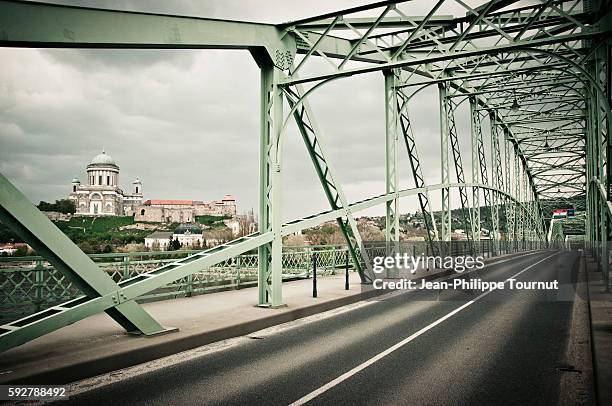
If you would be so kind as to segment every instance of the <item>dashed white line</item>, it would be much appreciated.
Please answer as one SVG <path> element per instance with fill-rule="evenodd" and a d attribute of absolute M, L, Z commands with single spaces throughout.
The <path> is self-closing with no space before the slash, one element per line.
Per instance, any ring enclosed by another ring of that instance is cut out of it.
<path fill-rule="evenodd" d="M 305 404 L 315 398 L 346 380 L 361 371 L 402 347 L 433 328 L 470 306 L 484 297 L 495 291 L 494 289 L 481 294 L 474 299 L 466 303 L 409 336 L 403 340 L 383 351 L 371 358 L 310 393 L 290 404 L 290 406 L 297 406 Z M 515 278 L 528 270 L 554 256 L 558 253 L 554 253 L 535 263 L 528 266 L 511 277 L 505 280 L 504 283 L 508 282 L 510 279 Z"/>

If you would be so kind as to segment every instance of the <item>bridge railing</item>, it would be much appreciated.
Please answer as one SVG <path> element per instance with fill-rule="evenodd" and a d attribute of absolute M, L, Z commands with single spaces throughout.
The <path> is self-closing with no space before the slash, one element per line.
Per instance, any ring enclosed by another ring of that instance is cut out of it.
<path fill-rule="evenodd" d="M 598 265 L 598 269 L 602 272 L 603 282 L 607 290 L 611 289 L 610 283 L 611 279 L 610 274 L 611 252 L 609 240 L 610 234 L 609 224 L 612 224 L 612 202 L 606 190 L 606 185 L 599 179 L 595 177 L 591 179 L 591 184 L 595 190 L 594 194 L 595 206 L 593 217 L 598 213 L 600 217 L 598 227 L 593 227 L 593 222 L 591 225 L 592 229 L 589 236 L 591 239 L 586 248 L 595 260 Z"/>
<path fill-rule="evenodd" d="M 44 258 L 37 256 L 26 257 L 0 257 L 0 322 L 7 322 L 37 312 L 82 295 L 78 288 L 65 276 L 49 264 Z M 192 296 L 227 289 L 236 289 L 257 285 L 258 255 L 254 253 L 236 256 L 213 267 L 202 270 L 151 292 L 138 298 L 138 302 L 146 302 Z M 283 280 L 293 280 L 311 277 L 312 270 L 313 253 L 317 252 L 317 271 L 319 275 L 332 274 L 345 267 L 348 255 L 346 246 L 338 245 L 323 245 L 319 246 L 283 247 Z M 192 250 L 94 254 L 88 255 L 117 282 L 129 279 L 200 251 Z M 479 245 L 478 254 L 486 258 L 526 250 L 543 248 L 540 243 L 534 242 L 481 241 Z M 455 241 L 445 249 L 445 255 L 457 256 L 470 254 L 468 242 Z M 385 243 L 374 246 L 365 247 L 371 257 L 386 254 Z M 414 242 L 415 253 L 433 254 L 428 245 L 422 242 Z"/>
<path fill-rule="evenodd" d="M 60 272 L 50 265 L 44 258 L 37 256 L 27 257 L 0 257 L 0 321 L 4 322 L 37 312 L 82 295 L 78 288 Z M 218 290 L 254 286 L 257 282 L 258 257 L 256 253 L 241 255 L 176 281 L 139 298 L 138 302 L 144 302 L 196 295 Z M 95 254 L 89 256 L 118 283 L 200 251 L 189 250 L 122 253 Z M 345 266 L 347 253 L 346 246 L 324 245 L 326 246 L 284 247 L 283 256 L 283 280 L 290 280 L 310 277 L 312 270 L 312 253 L 317 252 L 317 274 L 334 274 L 337 269 Z"/>

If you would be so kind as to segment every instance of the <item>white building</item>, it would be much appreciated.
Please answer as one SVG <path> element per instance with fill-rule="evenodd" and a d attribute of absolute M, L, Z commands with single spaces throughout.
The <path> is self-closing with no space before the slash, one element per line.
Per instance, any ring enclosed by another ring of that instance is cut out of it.
<path fill-rule="evenodd" d="M 193 248 L 202 247 L 204 243 L 202 231 L 197 225 L 193 224 L 181 224 L 174 230 L 173 235 L 173 239 L 177 240 L 181 243 L 181 247 L 189 248 Z"/>
<path fill-rule="evenodd" d="M 151 234 L 146 236 L 144 242 L 145 247 L 152 250 L 167 250 L 169 243 L 171 237 L 172 237 L 173 233 L 171 232 L 156 231 Z"/>
<path fill-rule="evenodd" d="M 170 240 L 178 240 L 182 248 L 199 248 L 204 246 L 204 241 L 202 231 L 196 224 L 181 224 L 172 232 L 156 231 L 146 236 L 144 244 L 146 248 L 153 250 L 165 250 L 169 249 Z"/>
<path fill-rule="evenodd" d="M 75 177 L 72 181 L 72 188 L 68 198 L 74 201 L 76 208 L 76 215 L 107 216 L 132 215 L 136 207 L 141 205 L 143 197 L 141 181 L 137 178 L 132 184 L 132 194 L 126 194 L 119 186 L 119 167 L 110 155 L 104 152 L 94 157 L 87 167 L 87 181 L 84 185 Z"/>

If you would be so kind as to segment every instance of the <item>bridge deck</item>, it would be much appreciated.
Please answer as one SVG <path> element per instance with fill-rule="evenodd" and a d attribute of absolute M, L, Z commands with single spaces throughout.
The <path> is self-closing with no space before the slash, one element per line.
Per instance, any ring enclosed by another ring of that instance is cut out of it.
<path fill-rule="evenodd" d="M 386 295 L 384 299 L 349 308 L 330 317 L 322 317 L 303 323 L 292 323 L 292 328 L 274 329 L 257 333 L 258 341 L 243 337 L 232 340 L 222 347 L 208 346 L 126 370 L 116 372 L 69 386 L 72 395 L 67 404 L 106 404 L 118 399 L 127 404 L 175 403 L 222 404 L 260 404 L 287 404 L 298 399 L 296 405 L 312 400 L 312 404 L 489 404 L 558 404 L 593 404 L 594 397 L 584 268 L 577 252 L 553 252 L 549 250 L 492 261 L 478 275 L 483 281 L 498 282 L 513 278 L 522 282 L 559 280 L 560 291 L 500 289 L 486 293 L 455 292 L 440 301 L 439 291 L 420 291 Z"/>

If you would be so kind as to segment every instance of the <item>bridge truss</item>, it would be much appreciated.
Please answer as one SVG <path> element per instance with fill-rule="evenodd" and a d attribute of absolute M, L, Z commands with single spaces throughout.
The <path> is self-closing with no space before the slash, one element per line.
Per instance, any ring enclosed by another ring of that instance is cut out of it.
<path fill-rule="evenodd" d="M 546 239 L 546 202 L 584 198 L 587 210 L 586 239 L 607 242 L 611 232 L 610 174 L 611 22 L 610 5 L 605 0 L 489 0 L 385 1 L 276 25 L 181 16 L 63 6 L 22 1 L 0 0 L 0 47 L 73 48 L 242 49 L 250 51 L 261 72 L 261 118 L 259 161 L 259 231 L 117 284 L 33 206 L 4 176 L 0 175 L 0 219 L 81 289 L 83 296 L 0 327 L 0 352 L 102 311 L 107 313 L 129 332 L 148 335 L 167 331 L 134 301 L 143 294 L 245 252 L 259 250 L 258 305 L 272 307 L 283 306 L 281 257 L 282 237 L 335 219 L 338 224 L 363 282 L 368 282 L 368 262 L 354 214 L 377 204 L 386 207 L 386 237 L 390 242 L 399 240 L 399 198 L 417 197 L 432 246 L 451 239 L 451 193 L 458 192 L 462 221 L 472 243 L 480 240 L 481 208 L 490 211 L 492 239 L 513 241 L 519 250 L 527 241 Z M 327 83 L 373 72 L 380 72 L 386 112 L 381 136 L 385 137 L 386 165 L 386 194 L 349 203 L 329 156 L 326 139 L 310 107 L 308 97 Z M 283 147 L 286 129 L 290 120 L 295 120 L 330 207 L 327 211 L 283 224 L 281 219 Z M 423 89 L 433 86 L 438 88 L 440 131 L 440 184 L 427 184 L 408 107 Z M 399 158 L 406 151 L 414 187 L 401 190 L 398 185 Z M 463 105 L 469 109 L 470 135 L 459 134 L 455 119 Z M 439 220 L 434 216 L 430 196 L 440 192 L 443 206 Z M 462 144 L 469 146 L 470 156 L 462 155 Z M 464 161 L 471 162 L 468 180 Z M 413 15 L 413 9 L 426 10 L 422 15 Z"/>

